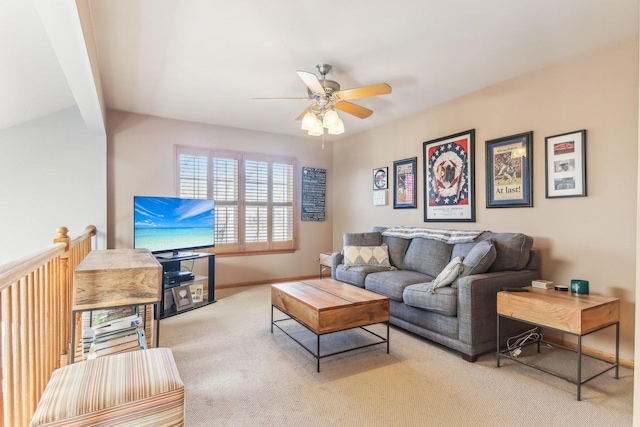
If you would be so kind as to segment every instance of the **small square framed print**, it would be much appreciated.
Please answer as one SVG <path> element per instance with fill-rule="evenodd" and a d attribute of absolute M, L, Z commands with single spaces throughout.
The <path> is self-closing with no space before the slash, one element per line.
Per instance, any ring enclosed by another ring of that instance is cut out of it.
<path fill-rule="evenodd" d="M 546 198 L 579 197 L 587 197 L 586 172 L 586 129 L 573 132 L 552 136 L 545 138 L 545 166 Z"/>
<path fill-rule="evenodd" d="M 388 188 L 388 167 L 380 167 L 382 168 L 377 168 L 373 170 L 373 190 L 380 190 Z"/>
<path fill-rule="evenodd" d="M 193 303 L 196 303 L 203 302 L 203 291 L 204 287 L 202 283 L 195 283 L 197 284 L 193 284 L 189 285 L 192 299 Z"/>
<path fill-rule="evenodd" d="M 176 310 L 179 311 L 189 308 L 193 307 L 193 302 L 189 285 L 183 285 L 172 288 L 173 297 L 175 304 Z"/>

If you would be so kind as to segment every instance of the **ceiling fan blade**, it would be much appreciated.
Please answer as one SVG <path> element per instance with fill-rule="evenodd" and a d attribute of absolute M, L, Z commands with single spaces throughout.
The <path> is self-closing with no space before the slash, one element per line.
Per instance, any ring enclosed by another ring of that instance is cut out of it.
<path fill-rule="evenodd" d="M 298 75 L 309 89 L 312 93 L 319 95 L 326 95 L 325 91 L 319 80 L 315 74 L 308 72 L 299 70 L 297 73 Z"/>
<path fill-rule="evenodd" d="M 304 109 L 295 120 L 302 120 L 302 119 L 307 112 L 311 109 L 317 111 L 320 109 L 319 105 L 315 104 L 311 106 Z"/>
<path fill-rule="evenodd" d="M 265 98 L 255 97 L 254 100 L 304 100 L 308 101 L 313 98 L 305 97 L 292 97 L 272 98 Z"/>
<path fill-rule="evenodd" d="M 335 97 L 344 100 L 354 99 L 388 94 L 392 91 L 391 87 L 385 83 L 381 83 L 373 85 L 350 89 L 342 90 L 334 94 Z"/>
<path fill-rule="evenodd" d="M 373 112 L 373 111 L 364 107 L 345 101 L 340 101 L 332 105 L 337 109 L 363 119 L 369 117 Z"/>

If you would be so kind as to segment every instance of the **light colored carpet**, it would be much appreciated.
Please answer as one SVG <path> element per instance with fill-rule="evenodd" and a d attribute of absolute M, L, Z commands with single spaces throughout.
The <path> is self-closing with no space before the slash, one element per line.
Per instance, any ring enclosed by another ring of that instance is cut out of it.
<path fill-rule="evenodd" d="M 616 380 L 612 370 L 582 386 L 582 401 L 576 401 L 576 385 L 503 358 L 502 368 L 497 368 L 494 353 L 483 356 L 475 363 L 465 362 L 460 356 L 423 339 L 392 327 L 390 355 L 383 344 L 321 359 L 321 373 L 316 373 L 316 359 L 277 328 L 271 333 L 270 285 L 262 285 L 217 291 L 214 304 L 161 321 L 160 345 L 172 349 L 186 389 L 186 425 L 190 427 L 205 426 L 416 426 L 432 425 L 445 426 L 632 426 L 633 371 L 620 367 L 620 378 Z M 323 336 L 321 343 L 338 347 L 351 338 L 342 333 L 338 336 Z M 290 331 L 301 337 L 306 333 L 294 324 L 287 324 Z"/>

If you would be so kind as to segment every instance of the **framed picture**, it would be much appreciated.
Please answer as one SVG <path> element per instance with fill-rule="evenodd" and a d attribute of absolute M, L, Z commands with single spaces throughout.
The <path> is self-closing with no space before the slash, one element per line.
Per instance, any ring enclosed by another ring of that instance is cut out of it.
<path fill-rule="evenodd" d="M 193 302 L 189 285 L 183 285 L 172 288 L 173 297 L 176 309 L 178 311 L 193 307 Z"/>
<path fill-rule="evenodd" d="M 475 129 L 429 141 L 423 143 L 424 173 L 424 222 L 475 222 L 475 192 L 474 163 Z"/>
<path fill-rule="evenodd" d="M 204 287 L 202 283 L 195 283 L 197 284 L 193 284 L 189 285 L 190 290 L 193 303 L 195 304 L 196 303 L 203 302 L 203 293 Z"/>
<path fill-rule="evenodd" d="M 533 171 L 533 156 L 532 143 L 533 131 L 523 133 L 497 139 L 486 141 L 486 208 L 513 207 L 533 207 L 532 175 Z"/>
<path fill-rule="evenodd" d="M 545 138 L 545 164 L 546 198 L 577 197 L 586 197 L 587 193 L 586 172 L 586 129 L 573 132 L 552 136 Z"/>
<path fill-rule="evenodd" d="M 417 193 L 416 182 L 416 177 L 417 157 L 396 161 L 394 161 L 394 209 L 409 208 L 416 208 L 416 197 Z"/>
<path fill-rule="evenodd" d="M 380 167 L 382 168 L 377 168 L 373 170 L 373 190 L 379 190 L 388 188 L 388 167 Z"/>

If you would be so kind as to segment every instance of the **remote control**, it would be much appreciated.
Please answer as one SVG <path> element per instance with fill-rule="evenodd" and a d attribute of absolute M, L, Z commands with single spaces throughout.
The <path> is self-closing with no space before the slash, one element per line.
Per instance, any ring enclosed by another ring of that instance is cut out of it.
<path fill-rule="evenodd" d="M 529 292 L 529 290 L 524 288 L 510 287 L 506 287 L 502 288 L 503 291 L 512 292 Z"/>

